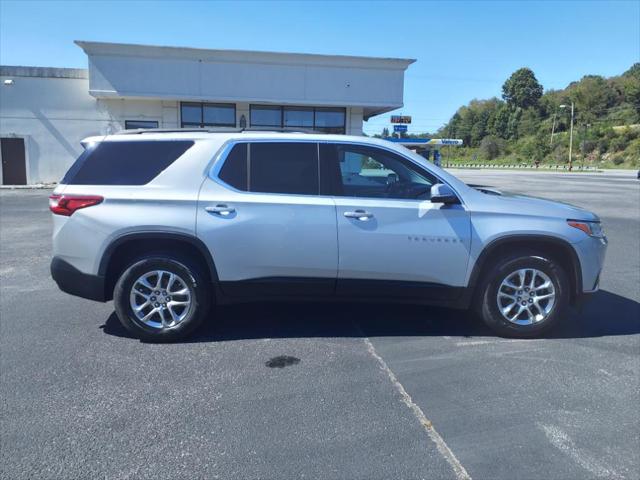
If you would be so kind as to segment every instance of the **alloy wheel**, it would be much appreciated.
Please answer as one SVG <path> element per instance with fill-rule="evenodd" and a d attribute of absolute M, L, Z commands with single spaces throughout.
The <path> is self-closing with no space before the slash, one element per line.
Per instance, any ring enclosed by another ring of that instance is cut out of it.
<path fill-rule="evenodd" d="M 193 296 L 191 289 L 183 279 L 177 274 L 163 270 L 154 270 L 141 275 L 133 284 L 130 294 L 130 305 L 135 316 L 140 322 L 149 327 L 157 329 L 165 329 L 174 327 L 183 321 L 189 313 Z"/>
<path fill-rule="evenodd" d="M 510 322 L 519 325 L 532 325 L 542 322 L 548 317 L 556 302 L 556 289 L 550 277 L 542 271 L 531 268 L 517 270 L 506 276 L 501 283 L 497 293 L 497 302 L 498 308 L 504 318 Z"/>

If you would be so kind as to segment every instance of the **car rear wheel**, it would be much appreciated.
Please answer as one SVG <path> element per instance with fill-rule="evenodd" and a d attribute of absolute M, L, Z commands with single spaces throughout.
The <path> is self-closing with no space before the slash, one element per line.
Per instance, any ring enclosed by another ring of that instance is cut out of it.
<path fill-rule="evenodd" d="M 566 272 L 553 259 L 535 253 L 521 252 L 498 261 L 485 277 L 482 286 L 479 309 L 482 318 L 487 325 L 499 335 L 508 337 L 525 338 L 536 337 L 552 328 L 565 316 L 569 289 Z"/>
<path fill-rule="evenodd" d="M 208 312 L 212 293 L 207 287 L 206 277 L 194 266 L 187 261 L 169 257 L 151 256 L 136 260 L 123 272 L 115 286 L 114 301 L 116 312 L 123 326 L 136 337 L 151 341 L 174 341 L 185 337 L 191 333 L 202 323 Z"/>

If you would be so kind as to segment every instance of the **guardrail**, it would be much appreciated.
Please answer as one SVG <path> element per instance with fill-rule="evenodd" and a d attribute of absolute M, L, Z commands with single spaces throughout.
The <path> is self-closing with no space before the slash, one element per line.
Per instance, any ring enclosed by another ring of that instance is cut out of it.
<path fill-rule="evenodd" d="M 441 167 L 448 168 L 471 168 L 506 169 L 519 169 L 536 170 L 569 171 L 568 165 L 565 164 L 561 165 L 539 165 L 539 166 L 528 164 L 505 164 L 501 165 L 497 164 L 477 163 L 453 163 L 443 162 Z M 572 171 L 598 171 L 598 168 L 593 166 L 573 165 Z"/>

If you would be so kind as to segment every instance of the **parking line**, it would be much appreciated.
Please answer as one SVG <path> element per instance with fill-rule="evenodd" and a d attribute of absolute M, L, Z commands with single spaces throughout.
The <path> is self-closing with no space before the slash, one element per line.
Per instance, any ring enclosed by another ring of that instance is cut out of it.
<path fill-rule="evenodd" d="M 383 359 L 378 354 L 370 340 L 363 335 L 363 338 L 368 351 L 377 361 L 381 369 L 387 374 L 395 388 L 400 394 L 403 402 L 412 412 L 417 418 L 427 433 L 430 438 L 435 444 L 440 453 L 452 468 L 458 480 L 471 480 L 470 476 L 441 436 L 435 429 L 432 423 L 426 416 L 419 406 L 415 403 Z"/>
<path fill-rule="evenodd" d="M 556 426 L 538 423 L 539 428 L 543 430 L 547 438 L 551 444 L 574 460 L 577 464 L 597 477 L 609 479 L 622 479 L 624 477 L 610 468 L 605 464 L 594 458 L 587 453 L 577 448 L 575 444 L 568 434 Z"/>

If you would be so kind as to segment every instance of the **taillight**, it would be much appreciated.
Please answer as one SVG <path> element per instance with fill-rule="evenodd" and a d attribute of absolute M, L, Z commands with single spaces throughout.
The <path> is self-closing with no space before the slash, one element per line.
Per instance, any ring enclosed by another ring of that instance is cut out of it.
<path fill-rule="evenodd" d="M 71 216 L 76 210 L 96 205 L 100 203 L 105 199 L 101 196 L 93 195 L 75 195 L 71 194 L 55 195 L 56 194 L 49 196 L 49 208 L 54 214 L 66 216 Z"/>

